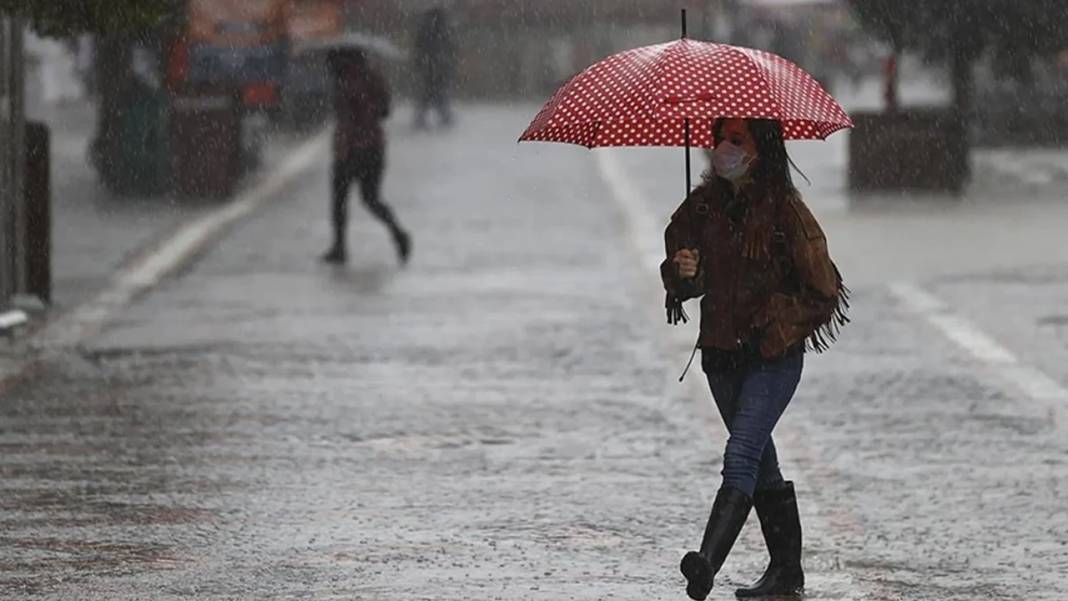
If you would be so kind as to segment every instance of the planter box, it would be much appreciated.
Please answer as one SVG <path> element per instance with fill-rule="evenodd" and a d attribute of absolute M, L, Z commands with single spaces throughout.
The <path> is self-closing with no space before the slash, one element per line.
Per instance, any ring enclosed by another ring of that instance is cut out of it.
<path fill-rule="evenodd" d="M 856 192 L 904 191 L 910 190 L 961 193 L 970 175 L 968 136 L 963 121 L 956 112 L 945 110 L 915 110 L 893 113 L 861 113 L 851 115 L 855 125 L 849 140 L 849 189 Z"/>
<path fill-rule="evenodd" d="M 180 194 L 189 196 L 230 197 L 235 189 L 241 174 L 241 116 L 238 100 L 231 91 L 191 88 L 174 94 L 171 100 L 171 115 L 170 119 L 175 185 Z"/>

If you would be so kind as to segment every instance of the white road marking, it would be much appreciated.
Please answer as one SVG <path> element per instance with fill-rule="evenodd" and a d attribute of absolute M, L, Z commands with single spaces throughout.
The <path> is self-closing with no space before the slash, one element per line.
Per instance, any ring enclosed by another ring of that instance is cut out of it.
<path fill-rule="evenodd" d="M 94 298 L 49 324 L 32 341 L 35 345 L 47 348 L 74 346 L 100 330 L 111 316 L 139 295 L 151 289 L 208 243 L 219 232 L 246 216 L 273 197 L 294 178 L 315 164 L 328 148 L 329 131 L 324 131 L 299 146 L 260 184 L 239 195 L 236 199 L 203 216 L 188 223 L 139 260 L 114 274 L 106 288 Z"/>
<path fill-rule="evenodd" d="M 984 332 L 969 320 L 955 313 L 943 302 L 913 283 L 896 283 L 889 288 L 907 309 L 925 319 L 951 341 L 978 361 L 984 364 L 1001 380 L 1035 401 L 1045 403 L 1059 427 L 1068 426 L 1068 390 L 1057 381 L 1033 366 L 1024 363 L 1013 353 Z"/>
<path fill-rule="evenodd" d="M 0 331 L 7 330 L 27 323 L 28 318 L 25 312 L 20 310 L 12 310 L 0 313 Z"/>

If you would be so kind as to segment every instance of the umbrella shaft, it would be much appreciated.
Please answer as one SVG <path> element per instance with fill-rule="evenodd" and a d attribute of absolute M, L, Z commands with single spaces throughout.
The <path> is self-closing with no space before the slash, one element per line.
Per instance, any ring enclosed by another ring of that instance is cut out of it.
<path fill-rule="evenodd" d="M 689 196 L 691 188 L 691 174 L 690 151 L 690 123 L 689 119 L 685 119 L 684 124 L 685 148 L 685 160 L 686 196 Z"/>

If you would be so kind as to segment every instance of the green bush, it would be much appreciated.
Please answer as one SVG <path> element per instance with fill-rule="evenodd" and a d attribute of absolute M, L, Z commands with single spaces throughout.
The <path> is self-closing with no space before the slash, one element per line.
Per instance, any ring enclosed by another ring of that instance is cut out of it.
<path fill-rule="evenodd" d="M 158 27 L 181 16 L 185 4 L 180 0 L 0 0 L 0 12 L 23 17 L 30 21 L 36 31 L 43 35 L 63 37 L 85 32 L 120 35 L 125 34 L 135 34 Z"/>

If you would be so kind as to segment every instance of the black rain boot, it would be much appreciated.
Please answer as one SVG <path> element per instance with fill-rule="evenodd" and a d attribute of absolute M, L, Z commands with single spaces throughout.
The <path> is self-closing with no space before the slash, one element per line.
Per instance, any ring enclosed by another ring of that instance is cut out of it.
<path fill-rule="evenodd" d="M 740 588 L 734 593 L 740 598 L 775 596 L 801 596 L 804 586 L 804 576 L 801 564 L 802 534 L 793 482 L 787 481 L 782 488 L 766 491 L 758 491 L 754 497 L 754 504 L 770 556 L 770 563 L 763 576 L 749 588 Z"/>
<path fill-rule="evenodd" d="M 410 234 L 399 227 L 394 227 L 392 231 L 393 233 L 393 238 L 398 257 L 402 264 L 407 264 L 410 258 L 412 243 Z"/>
<path fill-rule="evenodd" d="M 330 264 L 344 264 L 347 260 L 347 254 L 344 245 L 336 243 L 326 252 L 322 255 L 321 260 Z"/>
<path fill-rule="evenodd" d="M 681 561 L 680 569 L 688 581 L 687 592 L 688 596 L 696 601 L 704 601 L 712 589 L 714 576 L 718 573 L 735 542 L 747 518 L 752 505 L 752 499 L 744 493 L 734 488 L 723 487 L 717 493 L 705 531 L 699 552 L 692 551 L 687 553 Z"/>
<path fill-rule="evenodd" d="M 344 203 L 340 203 L 334 202 L 332 218 L 333 232 L 333 243 L 326 253 L 321 256 L 321 260 L 330 264 L 345 264 L 347 260 L 346 230 L 347 228 L 347 208 Z"/>

